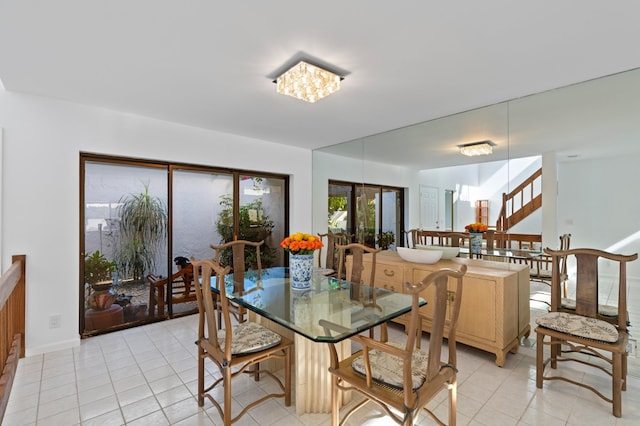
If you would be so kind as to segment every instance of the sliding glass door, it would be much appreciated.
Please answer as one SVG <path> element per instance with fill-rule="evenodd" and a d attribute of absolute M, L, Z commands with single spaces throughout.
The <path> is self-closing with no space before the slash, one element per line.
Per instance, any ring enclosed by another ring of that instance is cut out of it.
<path fill-rule="evenodd" d="M 266 242 L 262 247 L 262 267 L 283 266 L 285 254 L 278 244 L 288 232 L 288 177 L 191 165 L 178 165 L 140 160 L 81 154 L 81 211 L 80 314 L 81 334 L 87 336 L 168 317 L 196 312 L 196 299 L 184 300 L 174 297 L 170 276 L 178 272 L 180 260 L 213 258 L 214 252 L 210 246 L 238 239 Z M 153 275 L 164 284 L 158 289 L 146 278 Z M 223 256 L 221 262 L 230 265 L 232 259 Z M 164 307 L 158 306 L 159 298 L 164 302 Z"/>
<path fill-rule="evenodd" d="M 83 235 L 81 271 L 82 280 L 80 309 L 81 315 L 81 333 L 87 335 L 127 324 L 145 321 L 149 314 L 149 287 L 145 280 L 148 274 L 166 275 L 168 270 L 167 263 L 167 215 L 168 185 L 166 168 L 138 163 L 129 164 L 110 162 L 86 161 L 83 165 Z"/>
<path fill-rule="evenodd" d="M 403 205 L 403 189 L 399 188 L 377 185 L 330 181 L 328 190 L 329 196 L 328 227 L 330 231 L 337 232 L 344 231 L 355 236 L 353 241 L 373 247 L 385 249 L 394 248 L 401 239 L 401 231 L 403 227 L 404 210 Z"/>

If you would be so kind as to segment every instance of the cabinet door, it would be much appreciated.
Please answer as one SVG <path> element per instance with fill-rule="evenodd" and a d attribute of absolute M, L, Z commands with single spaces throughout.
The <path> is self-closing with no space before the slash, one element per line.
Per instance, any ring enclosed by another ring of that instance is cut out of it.
<path fill-rule="evenodd" d="M 461 306 L 458 321 L 457 333 L 467 335 L 477 339 L 481 339 L 493 342 L 496 342 L 496 305 L 500 302 L 496 300 L 496 281 L 465 276 L 463 282 Z M 453 283 L 449 283 L 450 290 L 454 289 Z"/>

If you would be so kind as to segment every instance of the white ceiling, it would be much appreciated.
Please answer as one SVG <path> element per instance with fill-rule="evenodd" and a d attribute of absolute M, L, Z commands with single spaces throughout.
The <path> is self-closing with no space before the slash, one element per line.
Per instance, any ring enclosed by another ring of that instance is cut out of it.
<path fill-rule="evenodd" d="M 610 2 L 587 0 L 581 2 L 492 0 L 455 2 L 415 1 L 328 0 L 314 3 L 290 0 L 251 0 L 228 2 L 209 0 L 115 0 L 105 1 L 63 0 L 49 1 L 1 0 L 0 5 L 0 79 L 6 90 L 62 99 L 309 149 L 327 146 L 459 112 L 638 67 L 638 53 L 640 2 L 629 0 Z M 272 79 L 292 58 L 304 54 L 344 71 L 343 90 L 313 105 L 277 94 Z"/>

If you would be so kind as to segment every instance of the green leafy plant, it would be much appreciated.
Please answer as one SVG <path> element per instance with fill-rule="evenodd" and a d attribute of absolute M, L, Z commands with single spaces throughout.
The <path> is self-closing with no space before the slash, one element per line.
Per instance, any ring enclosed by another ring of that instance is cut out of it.
<path fill-rule="evenodd" d="M 116 255 L 118 269 L 124 275 L 139 280 L 143 279 L 146 271 L 153 271 L 155 267 L 155 259 L 164 247 L 167 234 L 167 209 L 164 203 L 158 197 L 152 196 L 149 192 L 149 185 L 145 184 L 143 193 L 135 194 L 130 194 L 121 198 L 119 211 L 120 215 L 119 234 Z"/>
<path fill-rule="evenodd" d="M 116 263 L 107 259 L 100 251 L 96 251 L 85 256 L 84 271 L 84 277 L 85 283 L 92 285 L 104 281 L 111 281 L 113 273 L 115 269 Z"/>
<path fill-rule="evenodd" d="M 258 242 L 263 240 L 270 236 L 275 225 L 264 212 L 261 198 L 239 207 L 239 226 L 237 239 Z M 233 213 L 233 199 L 231 195 L 226 194 L 221 196 L 220 206 L 224 207 L 220 210 L 216 224 L 216 229 L 221 238 L 220 244 L 223 244 L 234 240 Z M 275 255 L 272 249 L 265 244 L 261 251 L 261 262 L 263 267 L 268 267 L 272 265 Z M 255 267 L 257 261 L 255 248 L 252 247 L 245 250 L 245 269 L 250 269 Z M 232 251 L 228 249 L 222 252 L 220 258 L 222 263 L 226 265 L 232 265 Z"/>
<path fill-rule="evenodd" d="M 389 246 L 395 242 L 395 236 L 393 232 L 389 231 L 385 231 L 378 235 L 376 239 L 376 242 L 379 248 L 386 250 Z"/>

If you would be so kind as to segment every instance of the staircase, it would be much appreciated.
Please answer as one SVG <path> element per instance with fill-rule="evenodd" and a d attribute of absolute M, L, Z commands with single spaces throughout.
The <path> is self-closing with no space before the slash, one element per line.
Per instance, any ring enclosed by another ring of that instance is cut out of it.
<path fill-rule="evenodd" d="M 502 207 L 497 220 L 496 227 L 496 231 L 507 231 L 542 206 L 542 169 L 540 168 L 508 194 L 503 193 Z"/>

